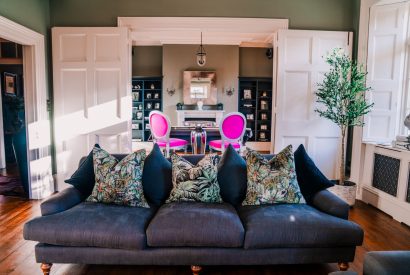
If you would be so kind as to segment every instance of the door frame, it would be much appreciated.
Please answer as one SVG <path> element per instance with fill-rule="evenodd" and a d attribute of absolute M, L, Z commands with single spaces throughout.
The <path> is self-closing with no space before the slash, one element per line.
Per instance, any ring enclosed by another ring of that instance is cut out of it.
<path fill-rule="evenodd" d="M 42 142 L 42 147 L 36 145 L 40 131 L 35 131 L 31 134 L 37 133 L 35 137 L 29 135 L 29 129 L 35 130 L 35 127 L 41 128 L 45 130 L 50 129 L 47 107 L 47 95 L 45 41 L 44 35 L 36 32 L 28 28 L 14 22 L 4 17 L 0 16 L 0 36 L 5 39 L 23 45 L 23 69 L 25 93 L 25 109 L 26 129 L 28 170 L 29 194 L 29 199 L 40 199 L 50 194 L 54 190 L 44 190 L 45 186 L 32 186 L 32 182 L 30 162 L 33 158 L 37 159 L 50 156 L 49 149 L 51 145 L 51 139 Z"/>

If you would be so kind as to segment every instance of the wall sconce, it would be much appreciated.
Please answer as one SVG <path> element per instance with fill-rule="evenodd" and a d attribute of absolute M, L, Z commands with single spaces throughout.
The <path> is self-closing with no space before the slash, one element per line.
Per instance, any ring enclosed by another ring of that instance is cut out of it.
<path fill-rule="evenodd" d="M 166 90 L 168 94 L 168 95 L 173 96 L 175 93 L 175 88 L 170 89 L 166 88 L 168 89 Z"/>
<path fill-rule="evenodd" d="M 225 92 L 228 96 L 232 96 L 234 93 L 234 88 L 231 87 L 231 88 L 226 89 Z"/>

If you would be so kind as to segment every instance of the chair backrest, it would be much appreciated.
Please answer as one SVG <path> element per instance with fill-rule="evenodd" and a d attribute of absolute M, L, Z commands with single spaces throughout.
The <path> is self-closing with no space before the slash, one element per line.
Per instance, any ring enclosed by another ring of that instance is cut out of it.
<path fill-rule="evenodd" d="M 168 140 L 169 138 L 170 133 L 171 129 L 171 124 L 169 119 L 164 113 L 157 111 L 151 111 L 149 115 L 149 121 L 150 129 L 152 136 L 154 140 Z"/>
<path fill-rule="evenodd" d="M 233 141 L 237 141 L 242 139 L 246 129 L 246 120 L 245 116 L 241 113 L 237 112 L 233 112 L 228 114 L 223 117 L 219 127 L 222 140 Z"/>

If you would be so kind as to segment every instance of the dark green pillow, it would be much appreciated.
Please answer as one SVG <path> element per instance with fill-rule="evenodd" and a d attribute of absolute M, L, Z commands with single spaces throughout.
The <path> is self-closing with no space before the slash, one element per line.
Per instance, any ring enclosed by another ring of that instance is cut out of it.
<path fill-rule="evenodd" d="M 65 180 L 66 183 L 73 185 L 76 189 L 80 191 L 80 193 L 86 197 L 88 197 L 91 193 L 95 184 L 95 177 L 93 163 L 93 150 L 88 154 L 88 155 L 79 166 L 79 167 L 73 174 L 69 179 Z M 99 144 L 95 144 L 94 147 L 100 148 Z"/>
<path fill-rule="evenodd" d="M 319 169 L 312 160 L 307 153 L 302 143 L 294 153 L 295 165 L 297 177 L 298 182 L 302 193 L 308 203 L 310 203 L 316 193 L 320 191 L 333 186 L 334 184 L 329 180 L 326 177 Z"/>
<path fill-rule="evenodd" d="M 158 145 L 155 143 L 153 149 L 150 153 L 145 160 L 142 180 L 144 193 L 147 200 L 154 205 L 159 206 L 165 202 L 169 195 L 171 191 L 172 187 L 172 170 L 171 163 L 163 155 Z"/>
<path fill-rule="evenodd" d="M 220 188 L 220 193 L 223 201 L 227 202 L 234 206 L 240 206 L 246 195 L 247 181 L 247 169 L 245 160 L 241 157 L 230 144 L 222 156 L 218 166 L 218 181 Z"/>

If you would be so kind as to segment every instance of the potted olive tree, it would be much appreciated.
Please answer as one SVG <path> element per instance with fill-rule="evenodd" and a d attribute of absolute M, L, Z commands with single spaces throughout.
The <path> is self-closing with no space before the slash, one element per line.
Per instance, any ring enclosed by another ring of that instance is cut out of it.
<path fill-rule="evenodd" d="M 318 87 L 316 92 L 317 102 L 321 104 L 319 108 L 315 110 L 320 116 L 328 119 L 338 125 L 341 131 L 340 174 L 335 186 L 328 189 L 344 200 L 353 207 L 356 197 L 356 184 L 346 180 L 345 171 L 345 148 L 347 131 L 350 126 L 357 126 L 364 127 L 362 116 L 370 112 L 373 104 L 368 104 L 365 99 L 365 93 L 371 89 L 366 86 L 366 77 L 367 73 L 356 62 L 351 60 L 342 48 L 337 48 L 324 59 L 330 66 L 330 71 L 324 74 L 324 78 L 322 83 L 318 83 Z"/>

